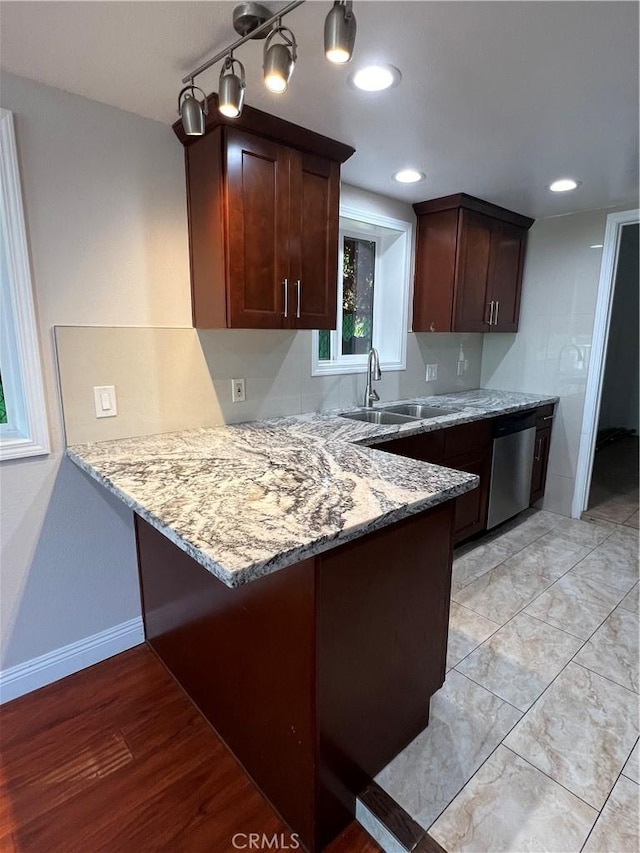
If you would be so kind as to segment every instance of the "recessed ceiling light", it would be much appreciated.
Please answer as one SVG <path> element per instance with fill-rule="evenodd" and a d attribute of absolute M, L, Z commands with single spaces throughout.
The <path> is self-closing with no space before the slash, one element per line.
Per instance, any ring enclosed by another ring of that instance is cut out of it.
<path fill-rule="evenodd" d="M 374 65 L 366 66 L 356 70 L 349 75 L 348 82 L 354 87 L 363 91 L 372 92 L 376 92 L 397 86 L 400 82 L 402 78 L 401 72 L 393 66 L 385 64 L 376 64 Z"/>
<path fill-rule="evenodd" d="M 407 169 L 399 170 L 392 176 L 395 181 L 402 183 L 414 183 L 426 180 L 426 175 L 423 173 L 414 169 L 409 168 Z"/>
<path fill-rule="evenodd" d="M 562 178 L 564 179 L 559 179 L 551 183 L 549 187 L 550 191 L 555 192 L 567 192 L 576 189 L 580 182 L 573 179 L 567 178 Z"/>

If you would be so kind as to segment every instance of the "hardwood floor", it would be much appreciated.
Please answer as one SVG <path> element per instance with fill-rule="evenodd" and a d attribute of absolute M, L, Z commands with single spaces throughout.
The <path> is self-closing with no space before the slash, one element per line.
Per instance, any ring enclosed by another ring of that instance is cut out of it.
<path fill-rule="evenodd" d="M 239 834 L 280 835 L 278 849 L 293 849 L 289 830 L 148 647 L 140 646 L 0 708 L 0 850 L 24 853 L 98 853 L 133 853 L 167 851 L 174 853 L 230 853 L 249 840 Z M 374 853 L 380 849 L 355 821 L 327 849 L 328 853 Z"/>

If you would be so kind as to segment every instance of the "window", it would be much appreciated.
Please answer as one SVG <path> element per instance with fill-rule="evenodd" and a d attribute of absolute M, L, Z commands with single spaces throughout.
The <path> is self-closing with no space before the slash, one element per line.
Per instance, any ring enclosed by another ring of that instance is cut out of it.
<path fill-rule="evenodd" d="M 1 226 L 0 249 L 0 460 L 44 454 L 49 452 L 49 440 L 34 309 L 12 113 L 0 108 L 0 222 Z"/>
<path fill-rule="evenodd" d="M 410 223 L 341 206 L 340 213 L 337 327 L 335 331 L 321 331 L 312 333 L 312 375 L 364 372 L 371 346 L 378 348 L 382 369 L 398 370 L 406 368 L 406 338 L 408 327 L 411 246 L 413 227 Z"/>

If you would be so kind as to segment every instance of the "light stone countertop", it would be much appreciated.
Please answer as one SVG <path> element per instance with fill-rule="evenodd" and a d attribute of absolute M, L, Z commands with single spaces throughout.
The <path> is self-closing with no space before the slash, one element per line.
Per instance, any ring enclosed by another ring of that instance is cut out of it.
<path fill-rule="evenodd" d="M 555 402 L 557 398 L 494 392 L 477 391 L 420 399 L 424 403 L 455 406 L 461 411 L 430 420 L 397 425 L 374 425 L 339 417 L 336 412 L 317 413 L 229 426 L 224 426 L 73 446 L 66 450 L 70 459 L 229 587 L 236 587 L 463 494 L 478 485 L 477 476 L 371 449 L 366 445 Z"/>

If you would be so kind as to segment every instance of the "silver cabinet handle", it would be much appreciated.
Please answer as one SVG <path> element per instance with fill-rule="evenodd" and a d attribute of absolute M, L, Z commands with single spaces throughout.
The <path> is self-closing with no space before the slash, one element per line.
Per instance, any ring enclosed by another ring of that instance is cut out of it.
<path fill-rule="evenodd" d="M 542 448 L 542 438 L 539 438 L 537 442 L 537 449 L 535 457 L 535 461 L 540 461 L 540 456 Z"/>
<path fill-rule="evenodd" d="M 288 316 L 288 278 L 283 279 L 284 295 L 284 308 L 283 315 L 286 319 Z"/>
<path fill-rule="evenodd" d="M 499 301 L 496 301 L 495 306 L 496 304 L 495 317 L 495 321 L 494 323 L 497 327 L 498 323 L 499 305 Z"/>
<path fill-rule="evenodd" d="M 490 313 L 488 324 L 490 327 L 493 323 L 493 320 L 494 302 L 492 301 L 489 303 Z"/>
<path fill-rule="evenodd" d="M 555 415 L 549 415 L 551 416 L 546 416 L 541 419 L 544 421 L 553 420 L 554 416 Z"/>
<path fill-rule="evenodd" d="M 296 317 L 299 319 L 301 315 L 301 280 L 296 280 L 295 284 L 297 297 Z"/>

